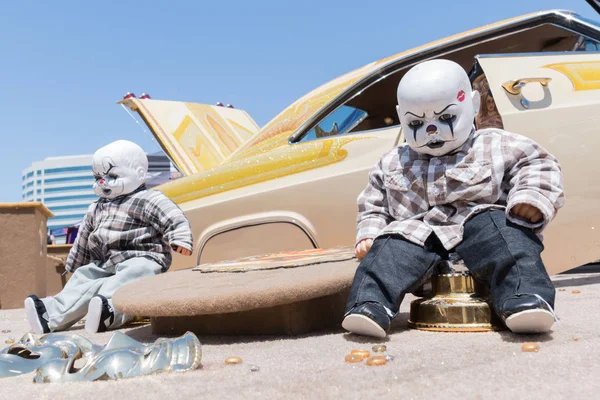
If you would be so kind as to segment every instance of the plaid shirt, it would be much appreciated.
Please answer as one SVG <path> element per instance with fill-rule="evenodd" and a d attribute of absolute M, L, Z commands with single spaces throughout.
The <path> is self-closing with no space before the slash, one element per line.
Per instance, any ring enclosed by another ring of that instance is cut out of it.
<path fill-rule="evenodd" d="M 358 197 L 357 241 L 391 233 L 400 234 L 408 240 L 422 246 L 433 231 L 447 250 L 451 250 L 462 241 L 463 225 L 474 214 L 490 208 L 509 210 L 516 204 L 525 203 L 534 206 L 542 212 L 544 219 L 534 224 L 518 218 L 507 211 L 507 218 L 514 223 L 533 229 L 539 235 L 564 203 L 561 168 L 558 160 L 536 143 L 524 136 L 492 128 L 473 132 L 463 145 L 450 154 L 438 157 L 415 152 L 407 145 L 400 146 L 383 156 L 370 174 L 368 185 Z"/>
<path fill-rule="evenodd" d="M 82 223 L 76 240 L 68 256 L 66 268 L 70 273 L 79 267 L 93 262 L 102 268 L 109 269 L 128 259 L 136 257 L 146 257 L 160 264 L 163 272 L 167 271 L 171 264 L 172 259 L 170 246 L 180 246 L 192 251 L 193 247 L 192 233 L 188 221 L 179 207 L 160 192 L 142 187 L 130 194 L 110 200 L 102 198 L 91 204 Z"/>

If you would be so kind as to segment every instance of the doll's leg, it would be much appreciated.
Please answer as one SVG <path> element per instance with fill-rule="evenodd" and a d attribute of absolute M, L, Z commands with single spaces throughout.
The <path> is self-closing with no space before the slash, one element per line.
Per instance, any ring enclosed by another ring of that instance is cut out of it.
<path fill-rule="evenodd" d="M 125 261 L 117 265 L 115 269 L 115 275 L 105 280 L 97 295 L 91 300 L 89 306 L 85 329 L 90 333 L 103 332 L 110 329 L 115 329 L 130 321 L 135 316 L 125 315 L 114 308 L 112 304 L 112 297 L 118 289 L 128 284 L 143 278 L 160 274 L 163 266 L 147 258 L 141 257 L 136 257 Z"/>
<path fill-rule="evenodd" d="M 40 299 L 33 295 L 28 297 L 25 301 L 25 308 L 28 319 L 32 329 L 38 334 L 67 329 L 80 319 L 85 316 L 90 301 L 100 288 L 104 279 L 112 275 L 92 263 L 87 265 L 82 266 L 76 270 L 66 284 L 62 291 L 55 296 Z"/>
<path fill-rule="evenodd" d="M 406 293 L 439 263 L 441 258 L 438 252 L 441 245 L 435 235 L 431 235 L 423 247 L 408 241 L 400 235 L 387 235 L 377 238 L 356 271 L 346 306 L 346 313 L 342 325 L 346 330 L 359 334 L 384 338 L 392 320 L 397 314 L 400 305 Z"/>
<path fill-rule="evenodd" d="M 514 333 L 548 332 L 555 320 L 553 309 L 555 296 L 555 289 L 548 275 L 541 258 L 543 247 L 542 243 L 532 230 L 514 224 L 507 220 L 503 211 L 495 210 L 476 215 L 465 224 L 463 243 L 457 246 L 456 250 L 476 279 L 486 282 L 489 286 L 494 308 L 496 312 Z"/>

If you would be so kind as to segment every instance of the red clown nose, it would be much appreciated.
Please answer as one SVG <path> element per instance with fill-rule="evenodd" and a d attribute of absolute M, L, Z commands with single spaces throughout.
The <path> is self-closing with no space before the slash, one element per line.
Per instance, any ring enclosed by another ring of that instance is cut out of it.
<path fill-rule="evenodd" d="M 98 182 L 101 184 L 104 184 L 105 183 L 104 179 L 102 179 Z"/>

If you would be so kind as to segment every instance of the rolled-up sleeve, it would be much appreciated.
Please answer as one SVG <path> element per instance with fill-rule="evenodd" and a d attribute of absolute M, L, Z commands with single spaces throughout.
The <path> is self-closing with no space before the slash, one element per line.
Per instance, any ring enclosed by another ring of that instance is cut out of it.
<path fill-rule="evenodd" d="M 171 200 L 161 193 L 157 191 L 155 195 L 147 204 L 148 218 L 150 222 L 158 231 L 162 233 L 164 237 L 172 248 L 181 247 L 193 252 L 193 237 L 190 225 L 182 210 Z"/>
<path fill-rule="evenodd" d="M 89 247 L 88 239 L 90 234 L 94 228 L 94 224 L 93 220 L 96 203 L 91 204 L 88 209 L 88 210 L 79 228 L 76 239 L 68 255 L 65 267 L 67 271 L 72 273 L 78 268 L 91 262 L 91 253 Z"/>
<path fill-rule="evenodd" d="M 545 149 L 533 141 L 521 135 L 505 136 L 506 140 L 503 144 L 503 150 L 509 153 L 507 171 L 510 187 L 507 200 L 507 218 L 517 224 L 534 229 L 537 232 L 541 232 L 556 215 L 559 208 L 564 205 L 565 197 L 563 190 L 562 175 L 561 167 L 558 160 Z M 531 223 L 517 217 L 510 210 L 518 204 L 526 204 L 536 207 L 543 215 L 543 220 L 537 223 Z"/>
<path fill-rule="evenodd" d="M 356 244 L 365 239 L 373 239 L 394 219 L 389 215 L 388 206 L 388 202 L 385 187 L 383 183 L 383 174 L 381 160 L 370 172 L 368 185 L 359 195 L 357 201 L 358 205 L 357 228 Z"/>

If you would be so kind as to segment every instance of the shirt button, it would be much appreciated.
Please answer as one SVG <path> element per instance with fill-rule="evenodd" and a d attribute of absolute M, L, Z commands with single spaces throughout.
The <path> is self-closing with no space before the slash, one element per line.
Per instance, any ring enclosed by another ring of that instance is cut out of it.
<path fill-rule="evenodd" d="M 440 194 L 440 190 L 436 187 L 435 187 L 430 191 L 432 192 L 434 196 L 436 196 Z"/>
<path fill-rule="evenodd" d="M 441 164 L 442 161 L 439 159 L 437 158 L 433 160 L 434 165 L 438 165 Z"/>

